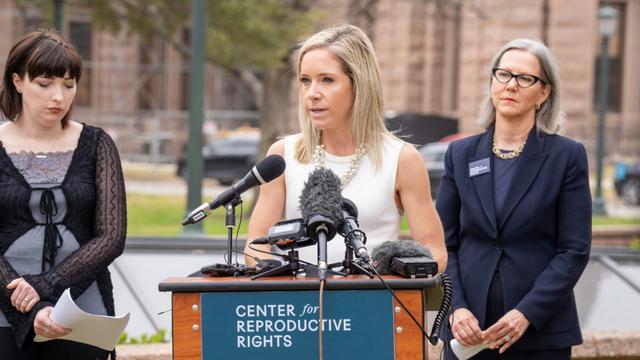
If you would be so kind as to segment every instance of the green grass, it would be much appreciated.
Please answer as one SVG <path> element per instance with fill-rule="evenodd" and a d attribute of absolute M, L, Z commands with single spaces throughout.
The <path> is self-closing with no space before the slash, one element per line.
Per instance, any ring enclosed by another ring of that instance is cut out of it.
<path fill-rule="evenodd" d="M 181 196 L 170 196 L 127 194 L 128 226 L 128 235 L 141 235 L 174 236 L 181 234 L 183 228 L 181 224 L 186 212 L 186 199 Z M 212 235 L 225 235 L 227 232 L 225 225 L 225 213 L 223 208 L 218 208 L 208 217 L 204 221 L 204 229 L 207 234 Z M 248 218 L 245 213 L 240 229 L 240 233 L 245 234 L 247 233 Z M 240 207 L 238 207 L 236 214 L 236 225 L 239 225 L 240 217 Z M 246 209 L 249 204 L 243 202 L 242 206 Z"/>
<path fill-rule="evenodd" d="M 594 216 L 592 219 L 592 224 L 596 226 L 599 225 L 640 225 L 640 218 L 632 218 L 610 217 Z M 401 224 L 401 231 L 409 231 L 408 221 L 405 215 Z"/>
<path fill-rule="evenodd" d="M 640 225 L 640 218 L 632 218 L 610 217 L 594 216 L 592 220 L 592 225 Z"/>
<path fill-rule="evenodd" d="M 186 209 L 186 199 L 182 196 L 141 195 L 137 194 L 131 194 L 127 196 L 128 208 L 128 235 L 176 236 L 182 233 L 181 221 L 184 217 Z M 226 235 L 224 209 L 218 208 L 204 222 L 205 232 L 210 235 Z M 640 218 L 593 217 L 593 225 L 640 225 Z M 240 229 L 240 234 L 246 234 L 249 218 L 245 212 Z M 401 232 L 409 232 L 409 227 L 406 217 L 404 217 L 401 226 Z M 240 206 L 236 214 L 238 223 L 240 218 Z M 243 205 L 245 211 L 250 206 L 246 201 Z"/>

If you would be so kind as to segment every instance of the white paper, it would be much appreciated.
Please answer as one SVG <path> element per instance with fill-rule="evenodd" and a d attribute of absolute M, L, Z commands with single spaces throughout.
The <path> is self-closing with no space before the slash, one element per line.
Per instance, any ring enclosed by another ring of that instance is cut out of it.
<path fill-rule="evenodd" d="M 461 345 L 456 339 L 450 340 L 450 345 L 453 352 L 458 358 L 460 360 L 464 360 L 468 359 L 484 349 L 489 348 L 489 344 L 480 344 L 468 347 Z"/>
<path fill-rule="evenodd" d="M 129 320 L 130 313 L 119 317 L 90 314 L 84 311 L 77 306 L 71 297 L 69 289 L 66 289 L 56 304 L 51 314 L 51 319 L 56 323 L 64 327 L 72 330 L 69 334 L 55 339 L 64 339 L 84 343 L 95 346 L 108 351 L 113 350 L 121 334 L 124 330 Z M 41 342 L 55 340 L 37 335 L 33 338 L 35 342 Z"/>

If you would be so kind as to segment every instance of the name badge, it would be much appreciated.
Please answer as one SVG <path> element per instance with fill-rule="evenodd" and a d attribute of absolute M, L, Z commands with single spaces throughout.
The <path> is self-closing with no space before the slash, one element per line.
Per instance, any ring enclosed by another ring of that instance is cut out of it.
<path fill-rule="evenodd" d="M 483 159 L 482 159 L 469 163 L 469 177 L 473 177 L 484 174 L 490 172 L 490 158 L 488 157 Z"/>

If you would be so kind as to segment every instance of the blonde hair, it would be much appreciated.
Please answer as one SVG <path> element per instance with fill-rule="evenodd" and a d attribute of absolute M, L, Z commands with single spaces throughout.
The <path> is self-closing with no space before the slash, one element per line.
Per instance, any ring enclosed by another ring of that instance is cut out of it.
<path fill-rule="evenodd" d="M 351 78 L 354 94 L 354 100 L 351 115 L 351 132 L 356 144 L 364 146 L 376 167 L 380 165 L 382 160 L 382 146 L 385 136 L 392 136 L 384 124 L 382 86 L 377 58 L 371 41 L 361 29 L 355 26 L 347 24 L 333 26 L 315 34 L 302 43 L 298 52 L 296 69 L 299 80 L 301 73 L 301 63 L 305 54 L 316 49 L 328 49 L 341 62 L 344 72 Z M 316 147 L 320 142 L 321 132 L 313 127 L 304 107 L 304 100 L 300 90 L 298 111 L 300 128 L 303 136 L 295 148 L 295 156 L 298 161 L 305 163 L 310 161 Z"/>
<path fill-rule="evenodd" d="M 550 86 L 551 90 L 549 97 L 544 101 L 535 116 L 535 121 L 537 132 L 547 134 L 555 134 L 561 132 L 563 129 L 566 117 L 561 110 L 561 86 L 559 72 L 559 68 L 552 54 L 545 44 L 537 40 L 527 39 L 515 39 L 503 46 L 494 57 L 491 63 L 491 69 L 498 66 L 502 57 L 507 51 L 515 49 L 525 51 L 535 56 L 539 61 L 541 69 L 540 77 L 544 82 Z M 476 123 L 479 127 L 488 128 L 495 122 L 496 112 L 491 99 L 491 86 L 492 80 L 490 76 L 489 83 L 489 90 L 482 103 L 480 113 Z"/>

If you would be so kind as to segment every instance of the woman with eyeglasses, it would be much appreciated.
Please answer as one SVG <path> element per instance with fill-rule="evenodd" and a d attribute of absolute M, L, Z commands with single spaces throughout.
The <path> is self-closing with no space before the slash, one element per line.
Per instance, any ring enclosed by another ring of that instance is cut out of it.
<path fill-rule="evenodd" d="M 573 290 L 589 259 L 591 236 L 591 202 L 589 186 L 587 156 L 583 145 L 559 134 L 565 117 L 560 109 L 561 89 L 558 68 L 548 48 L 541 41 L 518 39 L 507 43 L 494 57 L 488 79 L 489 90 L 477 124 L 487 130 L 481 134 L 454 142 L 450 145 L 445 158 L 445 172 L 437 198 L 436 206 L 444 227 L 449 261 L 447 271 L 454 285 L 453 311 L 445 332 L 446 344 L 453 338 L 462 346 L 486 345 L 488 349 L 479 352 L 473 359 L 571 359 L 571 347 L 582 342 Z M 456 359 L 448 345 L 444 358 Z"/>

